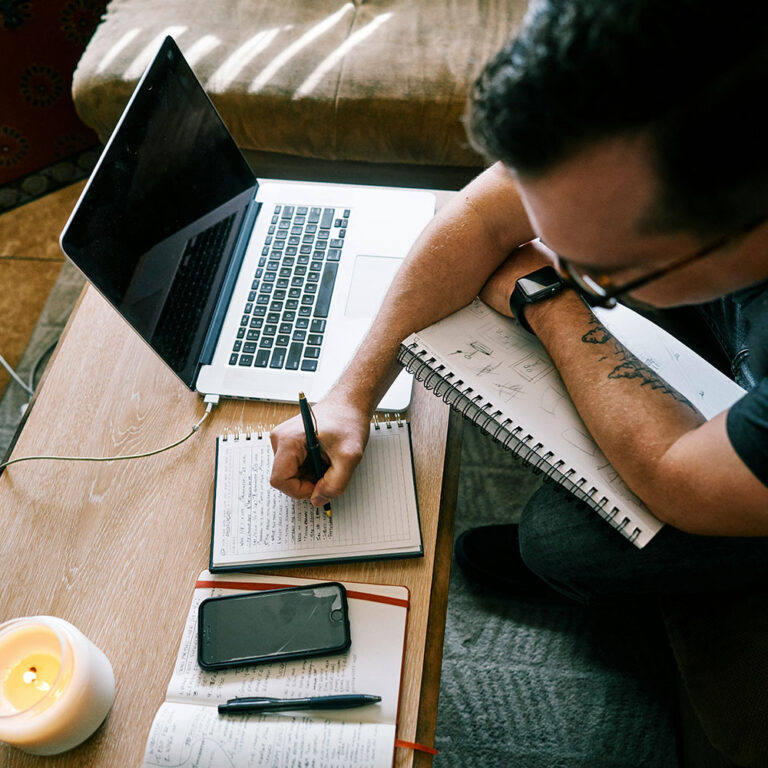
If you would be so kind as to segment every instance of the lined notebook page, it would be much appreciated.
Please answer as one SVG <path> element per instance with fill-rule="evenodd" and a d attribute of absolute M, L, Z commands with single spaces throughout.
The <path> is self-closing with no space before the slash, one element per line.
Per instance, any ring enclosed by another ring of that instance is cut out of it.
<path fill-rule="evenodd" d="M 390 556 L 421 553 L 421 540 L 412 465 L 409 429 L 405 422 L 372 425 L 368 447 L 345 493 L 332 502 L 333 514 L 331 518 L 307 501 L 295 501 L 269 485 L 273 456 L 268 434 L 219 438 L 217 448 L 217 467 L 212 546 L 212 567 L 248 564 L 254 565 L 356 557 Z"/>

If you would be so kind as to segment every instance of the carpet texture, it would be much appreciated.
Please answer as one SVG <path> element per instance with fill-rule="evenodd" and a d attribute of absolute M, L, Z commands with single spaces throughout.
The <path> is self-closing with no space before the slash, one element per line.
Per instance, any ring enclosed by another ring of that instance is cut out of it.
<path fill-rule="evenodd" d="M 671 661 L 657 612 L 628 605 L 627 610 L 590 610 L 575 604 L 514 600 L 469 583 L 456 566 L 451 574 L 436 741 L 440 753 L 433 764 L 438 768 L 670 768 L 677 766 Z M 538 478 L 471 424 L 465 424 L 455 533 L 477 525 L 508 522 L 516 519 L 525 500 L 538 485 Z"/>
<path fill-rule="evenodd" d="M 440 753 L 434 762 L 436 768 L 669 768 L 677 767 L 670 661 L 657 613 L 629 606 L 623 611 L 591 611 L 574 604 L 512 600 L 473 585 L 454 566 L 450 585 L 436 741 Z M 508 522 L 515 517 L 540 480 L 469 423 L 464 428 L 456 533 L 475 525 Z M 30 367 L 61 330 L 84 282 L 72 265 L 65 264 L 18 369 L 27 377 Z M 13 383 L 0 404 L 0 449 L 10 440 L 25 396 Z"/>
<path fill-rule="evenodd" d="M 15 369 L 22 379 L 28 383 L 34 367 L 37 365 L 36 385 L 39 380 L 48 356 L 47 352 L 59 337 L 85 283 L 81 273 L 67 260 L 63 265 L 52 290 L 44 306 L 26 349 Z M 7 386 L 0 402 L 0 458 L 4 455 L 11 444 L 22 415 L 22 409 L 30 396 L 12 380 Z"/>

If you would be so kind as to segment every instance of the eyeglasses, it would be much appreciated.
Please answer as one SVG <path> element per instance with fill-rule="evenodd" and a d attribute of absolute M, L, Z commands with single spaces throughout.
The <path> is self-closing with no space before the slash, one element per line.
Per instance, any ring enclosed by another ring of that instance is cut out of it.
<path fill-rule="evenodd" d="M 591 274 L 583 268 L 579 268 L 563 257 L 555 253 L 558 268 L 563 278 L 581 293 L 591 305 L 609 308 L 616 306 L 618 297 L 643 286 L 689 264 L 704 258 L 722 247 L 732 240 L 750 232 L 767 221 L 768 217 L 762 216 L 736 232 L 719 238 L 714 242 L 665 266 L 620 285 L 613 285 L 610 275 Z"/>

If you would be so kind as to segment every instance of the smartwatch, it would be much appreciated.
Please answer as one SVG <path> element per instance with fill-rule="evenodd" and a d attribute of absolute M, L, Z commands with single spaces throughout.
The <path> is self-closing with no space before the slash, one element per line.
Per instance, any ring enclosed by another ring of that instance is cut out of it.
<path fill-rule="evenodd" d="M 564 280 L 552 266 L 546 266 L 518 279 L 509 301 L 510 309 L 523 329 L 535 335 L 525 318 L 525 307 L 529 305 L 546 299 L 558 293 L 566 284 Z"/>

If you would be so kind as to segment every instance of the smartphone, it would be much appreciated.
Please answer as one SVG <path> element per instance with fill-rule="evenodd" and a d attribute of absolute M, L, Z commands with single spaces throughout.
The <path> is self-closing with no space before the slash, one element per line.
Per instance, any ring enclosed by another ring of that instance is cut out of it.
<path fill-rule="evenodd" d="M 351 645 L 346 590 L 341 583 L 329 582 L 320 584 L 270 590 L 205 599 L 198 608 L 198 662 L 201 668 L 210 670 L 345 652 Z"/>

